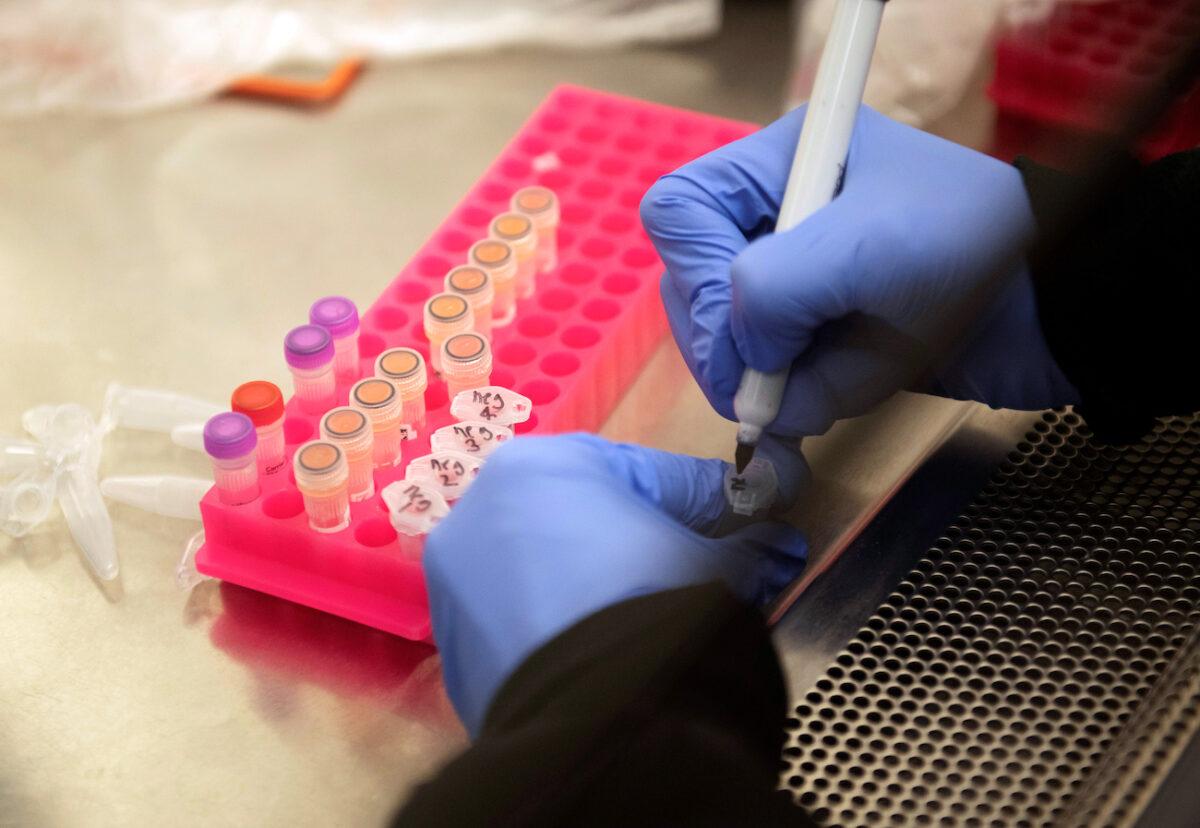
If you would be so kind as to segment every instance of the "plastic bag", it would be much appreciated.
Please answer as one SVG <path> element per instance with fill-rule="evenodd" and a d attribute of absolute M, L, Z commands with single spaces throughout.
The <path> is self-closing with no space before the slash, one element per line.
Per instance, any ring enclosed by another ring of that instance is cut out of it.
<path fill-rule="evenodd" d="M 0 115 L 34 114 L 51 110 L 134 111 L 202 98 L 222 89 L 234 79 L 285 62 L 332 63 L 344 57 L 399 58 L 459 50 L 475 50 L 522 42 L 575 47 L 611 46 L 634 41 L 687 39 L 712 34 L 720 26 L 720 0 L 350 0 L 9 0 L 0 4 Z"/>

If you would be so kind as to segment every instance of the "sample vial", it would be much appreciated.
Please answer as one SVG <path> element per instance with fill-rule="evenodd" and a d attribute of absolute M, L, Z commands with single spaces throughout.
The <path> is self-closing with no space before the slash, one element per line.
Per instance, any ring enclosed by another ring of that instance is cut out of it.
<path fill-rule="evenodd" d="M 285 358 L 293 377 L 295 393 L 301 408 L 308 413 L 321 414 L 336 404 L 336 382 L 334 368 L 335 349 L 331 333 L 322 326 L 309 324 L 294 328 L 285 336 Z"/>
<path fill-rule="evenodd" d="M 450 413 L 458 421 L 480 421 L 510 426 L 528 421 L 532 413 L 532 403 L 528 398 L 502 386 L 487 386 L 467 390 L 451 397 Z"/>
<path fill-rule="evenodd" d="M 370 378 L 358 381 L 350 391 L 350 406 L 362 412 L 371 422 L 373 434 L 373 460 L 375 468 L 390 467 L 400 462 L 402 446 L 405 435 L 401 427 L 402 408 L 400 395 L 391 381 L 381 378 Z"/>
<path fill-rule="evenodd" d="M 470 249 L 468 255 L 469 264 L 476 266 L 487 272 L 492 282 L 494 291 L 492 328 L 497 328 L 510 324 L 516 316 L 516 305 L 517 257 L 511 246 L 505 242 L 493 239 L 478 241 Z"/>
<path fill-rule="evenodd" d="M 495 294 L 491 279 L 483 269 L 470 265 L 462 265 L 451 270 L 445 278 L 445 291 L 463 296 L 471 306 L 474 320 L 474 330 L 490 340 L 491 335 L 493 306 Z"/>
<path fill-rule="evenodd" d="M 402 410 L 401 416 L 404 439 L 415 439 L 426 426 L 426 413 L 424 396 L 428 382 L 424 359 L 418 351 L 403 346 L 387 350 L 380 354 L 375 363 L 375 376 L 392 381 L 401 398 Z"/>
<path fill-rule="evenodd" d="M 532 186 L 519 189 L 511 198 L 511 207 L 512 211 L 528 216 L 533 223 L 537 236 L 536 260 L 538 272 L 544 274 L 557 266 L 557 231 L 560 220 L 559 202 L 554 192 L 546 187 Z"/>
<path fill-rule="evenodd" d="M 302 494 L 310 528 L 320 533 L 332 533 L 345 529 L 350 521 L 347 462 L 344 455 L 337 445 L 326 441 L 311 441 L 301 446 L 294 456 L 294 469 L 297 486 Z"/>
<path fill-rule="evenodd" d="M 257 446 L 256 450 L 259 474 L 265 476 L 274 474 L 285 468 L 285 437 L 283 428 L 284 402 L 280 389 L 271 382 L 258 380 L 244 383 L 235 389 L 231 397 L 231 410 L 247 416 L 254 425 L 257 436 Z"/>
<path fill-rule="evenodd" d="M 489 385 L 493 362 L 491 349 L 487 339 L 475 332 L 454 335 L 446 339 L 442 346 L 441 355 L 442 374 L 447 384 L 448 393 L 451 398 L 463 391 Z"/>
<path fill-rule="evenodd" d="M 211 459 L 216 489 L 221 502 L 230 505 L 238 505 L 252 501 L 260 495 L 260 489 L 256 451 L 257 436 L 253 422 L 244 414 L 236 412 L 224 412 L 208 418 L 204 430 L 204 446 Z"/>
<path fill-rule="evenodd" d="M 441 370 L 440 357 L 443 342 L 452 335 L 472 331 L 474 320 L 470 305 L 464 297 L 451 293 L 441 293 L 433 296 L 426 302 L 424 310 L 424 330 L 430 346 L 430 357 L 434 371 L 440 374 Z"/>
<path fill-rule="evenodd" d="M 360 376 L 358 343 L 359 331 L 359 316 L 355 304 L 347 298 L 339 296 L 331 296 L 317 300 L 310 308 L 310 323 L 324 327 L 329 331 L 333 338 L 335 352 L 334 369 L 337 378 L 352 381 Z"/>
<path fill-rule="evenodd" d="M 490 237 L 508 243 L 515 253 L 517 265 L 516 290 L 516 298 L 528 298 L 534 294 L 538 265 L 536 255 L 538 239 L 532 220 L 521 213 L 509 212 L 495 217 L 490 226 Z"/>
<path fill-rule="evenodd" d="M 320 422 L 321 438 L 338 446 L 345 456 L 348 469 L 348 488 L 350 501 L 356 502 L 370 498 L 374 493 L 373 429 L 367 416 L 359 410 L 348 407 L 338 407 L 327 412 Z"/>

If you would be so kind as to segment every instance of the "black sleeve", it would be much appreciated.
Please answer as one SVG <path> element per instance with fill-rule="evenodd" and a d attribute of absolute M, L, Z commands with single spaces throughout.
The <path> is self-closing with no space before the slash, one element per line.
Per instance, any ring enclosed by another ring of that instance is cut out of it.
<path fill-rule="evenodd" d="M 636 597 L 591 615 L 535 652 L 502 687 L 491 706 L 478 741 L 415 792 L 393 821 L 395 826 L 623 826 L 704 825 L 810 826 L 809 818 L 777 789 L 787 700 L 781 672 L 762 616 L 736 601 L 723 585 L 708 584 Z"/>
<path fill-rule="evenodd" d="M 1153 417 L 1188 414 L 1200 409 L 1200 379 L 1195 368 L 1200 358 L 1200 269 L 1196 243 L 1200 236 L 1200 149 L 1170 155 L 1142 168 L 1130 159 L 1114 195 L 1092 205 L 1050 248 L 1035 249 L 1030 259 L 1042 327 L 1049 345 L 1062 370 L 1081 392 L 1083 403 L 1078 409 L 1098 438 L 1111 442 L 1135 441 L 1151 429 Z M 1043 231 L 1061 221 L 1078 182 L 1072 177 L 1021 158 L 1016 163 L 1024 178 L 1036 219 Z"/>

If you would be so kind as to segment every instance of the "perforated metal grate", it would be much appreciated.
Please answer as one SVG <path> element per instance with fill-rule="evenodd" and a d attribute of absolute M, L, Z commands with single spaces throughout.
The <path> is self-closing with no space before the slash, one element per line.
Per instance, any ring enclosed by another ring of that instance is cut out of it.
<path fill-rule="evenodd" d="M 995 474 L 990 483 L 876 611 L 797 706 L 785 753 L 784 785 L 825 825 L 1053 825 L 1079 817 L 1119 825 L 1136 813 L 1133 798 L 1115 795 L 1124 784 L 1151 790 L 1171 751 L 1150 749 L 1149 731 L 1167 715 L 1179 722 L 1196 712 L 1193 675 L 1177 665 L 1200 616 L 1200 418 L 1175 418 L 1159 424 L 1141 444 L 1120 448 L 1091 445 L 1087 429 L 1074 413 L 1047 413 Z M 1106 764 L 1115 741 L 1142 760 Z M 1110 781 L 1090 787 L 1087 808 L 1070 797 L 1103 775 Z M 1175 694 L 1150 691 L 1167 670 Z M 1161 713 L 1143 715 L 1152 702 Z"/>

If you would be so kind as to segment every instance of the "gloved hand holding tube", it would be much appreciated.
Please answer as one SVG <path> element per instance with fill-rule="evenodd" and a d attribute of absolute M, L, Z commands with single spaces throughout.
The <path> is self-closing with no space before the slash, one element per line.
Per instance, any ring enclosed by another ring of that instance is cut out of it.
<path fill-rule="evenodd" d="M 723 489 L 726 464 L 606 441 L 591 435 L 576 434 L 554 437 L 528 437 L 506 443 L 491 456 L 470 490 L 428 537 L 423 558 L 435 639 L 440 649 L 448 694 L 471 734 L 478 735 L 490 702 L 506 678 L 536 649 L 590 614 L 630 597 L 709 581 L 723 581 L 743 600 L 760 604 L 770 600 L 799 574 L 805 559 L 807 544 L 794 527 L 771 521 L 752 524 L 719 539 L 709 537 L 729 510 Z M 805 470 L 799 454 L 764 444 L 779 473 L 782 505 L 794 497 Z"/>

